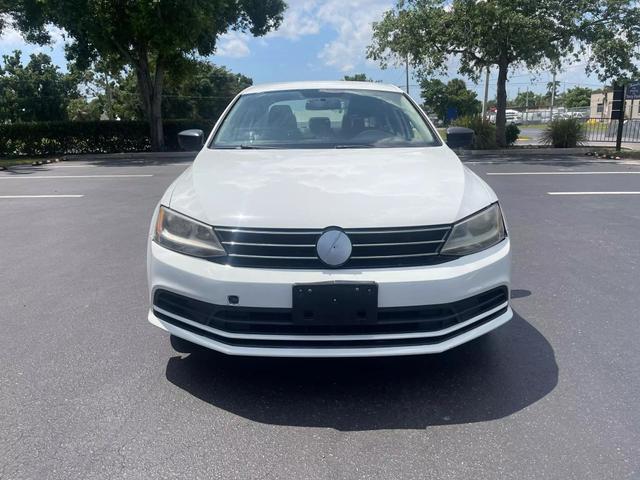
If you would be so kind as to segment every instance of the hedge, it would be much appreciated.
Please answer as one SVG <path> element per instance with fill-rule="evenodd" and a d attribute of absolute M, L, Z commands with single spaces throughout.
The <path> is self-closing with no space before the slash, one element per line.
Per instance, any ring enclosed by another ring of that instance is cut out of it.
<path fill-rule="evenodd" d="M 26 155 L 31 156 L 69 154 L 130 152 L 150 150 L 150 139 L 148 122 L 142 121 L 63 121 L 61 122 L 51 122 L 0 124 L 0 156 L 16 157 Z M 181 120 L 169 120 L 164 122 L 165 145 L 167 150 L 178 150 L 177 135 L 179 131 L 191 128 L 199 128 L 209 133 L 215 121 Z"/>

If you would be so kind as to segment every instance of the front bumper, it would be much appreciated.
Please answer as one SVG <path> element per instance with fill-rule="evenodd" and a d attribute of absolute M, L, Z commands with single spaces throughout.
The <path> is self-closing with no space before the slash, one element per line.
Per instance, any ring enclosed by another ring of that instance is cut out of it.
<path fill-rule="evenodd" d="M 510 287 L 510 245 L 507 239 L 490 249 L 443 264 L 421 267 L 354 270 L 279 270 L 229 267 L 172 252 L 152 242 L 149 247 L 148 268 L 151 305 L 158 290 L 173 292 L 182 296 L 217 305 L 228 305 L 228 296 L 239 297 L 238 307 L 290 309 L 292 304 L 292 285 L 298 283 L 311 283 L 333 281 L 374 282 L 378 284 L 378 307 L 386 308 L 449 304 L 501 287 Z M 471 318 L 439 330 L 373 334 L 331 334 L 321 335 L 299 334 L 263 334 L 236 332 L 211 327 L 154 306 L 150 309 L 148 318 L 151 323 L 181 338 L 226 354 L 253 356 L 299 357 L 355 357 L 423 354 L 442 352 L 473 339 L 496 328 L 511 319 L 512 312 L 507 299 L 501 305 L 495 305 Z"/>

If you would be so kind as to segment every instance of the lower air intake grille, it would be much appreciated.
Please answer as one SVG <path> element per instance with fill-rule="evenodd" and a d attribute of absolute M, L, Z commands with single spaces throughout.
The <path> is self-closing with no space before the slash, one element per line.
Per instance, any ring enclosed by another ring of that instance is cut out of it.
<path fill-rule="evenodd" d="M 190 320 L 196 323 L 230 333 L 249 334 L 331 335 L 405 333 L 440 331 L 472 319 L 503 305 L 508 301 L 508 291 L 506 287 L 500 287 L 459 301 L 446 304 L 385 308 L 378 308 L 377 322 L 369 325 L 301 325 L 293 322 L 291 309 L 244 307 L 212 304 L 164 290 L 156 291 L 154 297 L 154 307 L 157 316 L 170 321 L 175 320 L 163 312 Z"/>

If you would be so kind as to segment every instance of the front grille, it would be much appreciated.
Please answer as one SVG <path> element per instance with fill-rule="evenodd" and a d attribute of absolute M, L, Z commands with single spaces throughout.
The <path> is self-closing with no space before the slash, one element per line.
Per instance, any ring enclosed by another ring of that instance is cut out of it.
<path fill-rule="evenodd" d="M 221 306 L 197 300 L 164 290 L 157 290 L 154 296 L 155 315 L 172 323 L 176 319 L 166 314 L 175 315 L 224 332 L 240 334 L 305 335 L 395 334 L 439 331 L 467 321 L 505 304 L 508 300 L 508 287 L 500 287 L 453 303 L 421 306 L 378 308 L 377 323 L 360 325 L 306 325 L 293 322 L 291 309 Z"/>
<path fill-rule="evenodd" d="M 323 231 L 308 229 L 264 229 L 221 227 L 215 227 L 216 233 L 228 253 L 227 257 L 214 258 L 213 261 L 238 267 L 324 269 L 329 268 L 317 257 L 316 244 Z M 430 265 L 444 262 L 451 259 L 438 254 L 451 228 L 448 224 L 443 226 L 354 229 L 345 230 L 353 245 L 351 258 L 339 268 L 376 268 Z"/>

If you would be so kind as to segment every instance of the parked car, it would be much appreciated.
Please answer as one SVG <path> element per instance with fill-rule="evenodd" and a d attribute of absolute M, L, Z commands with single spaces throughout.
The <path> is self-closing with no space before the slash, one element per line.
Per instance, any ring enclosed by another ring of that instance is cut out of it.
<path fill-rule="evenodd" d="M 507 109 L 505 112 L 506 120 L 506 124 L 513 124 L 518 125 L 522 124 L 523 116 L 521 112 L 514 110 Z M 496 114 L 494 111 L 489 117 L 490 123 L 495 124 L 496 122 Z"/>
<path fill-rule="evenodd" d="M 166 191 L 153 215 L 148 241 L 149 321 L 170 333 L 176 346 L 187 351 L 195 344 L 229 354 L 262 356 L 329 357 L 404 355 L 442 352 L 487 333 L 513 317 L 509 302 L 510 268 L 510 244 L 497 197 L 487 184 L 460 162 L 412 99 L 395 86 L 361 82 L 301 82 L 249 87 L 232 101 L 204 143 L 202 130 L 181 132 L 181 145 L 200 150 L 194 162 Z M 457 127 L 448 130 L 449 143 L 458 147 L 471 142 L 473 131 Z"/>

